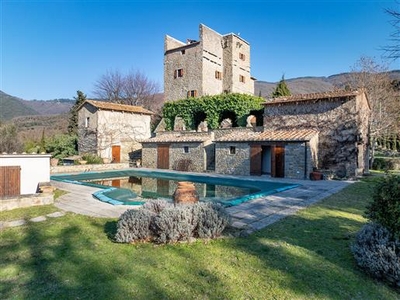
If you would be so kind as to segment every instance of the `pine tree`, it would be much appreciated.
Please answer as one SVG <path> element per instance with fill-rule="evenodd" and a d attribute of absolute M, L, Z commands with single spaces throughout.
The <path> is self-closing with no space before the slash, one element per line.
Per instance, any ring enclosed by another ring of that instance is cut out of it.
<path fill-rule="evenodd" d="M 276 87 L 274 92 L 272 93 L 272 97 L 274 98 L 284 96 L 290 96 L 291 94 L 291 93 L 285 81 L 284 76 L 282 76 L 282 78 Z"/>
<path fill-rule="evenodd" d="M 77 97 L 74 97 L 75 101 L 75 103 L 72 107 L 70 111 L 69 123 L 68 128 L 68 133 L 71 134 L 77 134 L 78 124 L 78 114 L 77 110 L 80 106 L 86 99 L 86 95 L 82 92 L 78 90 L 77 93 Z"/>

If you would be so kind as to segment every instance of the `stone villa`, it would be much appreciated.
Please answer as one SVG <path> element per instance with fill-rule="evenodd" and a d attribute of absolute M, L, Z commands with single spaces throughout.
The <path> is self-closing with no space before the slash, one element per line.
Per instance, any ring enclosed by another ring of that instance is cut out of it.
<path fill-rule="evenodd" d="M 167 35 L 165 36 L 164 49 L 164 100 L 169 101 L 207 95 L 214 95 L 224 93 L 239 93 L 254 94 L 254 79 L 250 74 L 250 44 L 238 35 L 233 33 L 222 35 L 202 24 L 199 25 L 199 41 L 188 39 L 186 43 L 175 39 Z"/>
<path fill-rule="evenodd" d="M 222 174 L 243 175 L 260 175 L 265 174 L 275 177 L 308 179 L 311 172 L 317 169 L 331 176 L 345 177 L 358 175 L 368 171 L 369 147 L 368 141 L 370 108 L 368 98 L 364 91 L 337 91 L 333 92 L 301 95 L 277 98 L 264 102 L 263 126 L 259 127 L 251 126 L 243 128 L 233 127 L 204 132 L 191 132 L 183 130 L 184 126 L 178 126 L 181 130 L 166 132 L 158 132 L 155 137 L 143 141 L 143 166 L 153 168 L 188 170 L 200 172 L 210 171 Z M 230 92 L 254 94 L 254 82 L 250 74 L 250 44 L 236 34 L 221 35 L 201 23 L 200 28 L 200 41 L 189 40 L 185 44 L 166 35 L 164 68 L 165 100 L 171 100 Z"/>

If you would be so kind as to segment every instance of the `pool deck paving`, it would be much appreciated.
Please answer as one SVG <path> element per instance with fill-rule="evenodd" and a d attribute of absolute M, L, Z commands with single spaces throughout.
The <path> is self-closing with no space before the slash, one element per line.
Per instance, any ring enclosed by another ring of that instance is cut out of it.
<path fill-rule="evenodd" d="M 281 182 L 300 185 L 298 187 L 248 201 L 235 206 L 226 208 L 232 219 L 232 227 L 236 228 L 245 233 L 251 233 L 261 229 L 287 216 L 294 214 L 299 210 L 304 208 L 340 191 L 355 181 L 346 181 L 324 180 L 319 181 L 303 180 L 293 180 L 289 179 L 252 176 L 228 176 L 247 180 L 270 181 Z M 55 181 L 51 181 L 52 185 L 60 189 L 67 191 L 68 193 L 59 197 L 55 202 L 55 206 L 61 210 L 94 217 L 117 218 L 128 209 L 137 209 L 141 206 L 114 205 L 99 201 L 91 195 L 100 189 L 82 185 Z M 212 174 L 211 177 L 224 177 L 225 175 Z"/>

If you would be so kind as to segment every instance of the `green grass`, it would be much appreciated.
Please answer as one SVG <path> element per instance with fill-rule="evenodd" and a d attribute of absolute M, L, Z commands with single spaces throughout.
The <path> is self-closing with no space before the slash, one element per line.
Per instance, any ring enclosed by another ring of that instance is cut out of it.
<path fill-rule="evenodd" d="M 93 218 L 69 213 L 62 218 L 57 218 L 16 228 L 10 228 L 0 232 L 0 293 L 2 299 L 137 299 L 400 299 L 400 293 L 385 285 L 370 278 L 357 268 L 350 250 L 350 245 L 356 233 L 366 221 L 362 216 L 372 191 L 373 179 L 369 178 L 365 181 L 353 184 L 341 192 L 315 205 L 245 238 L 230 238 L 160 246 L 149 244 L 115 244 L 110 238 L 116 229 L 116 220 Z"/>
<path fill-rule="evenodd" d="M 28 220 L 35 217 L 41 216 L 58 211 L 59 211 L 59 209 L 53 205 L 45 205 L 41 206 L 36 206 L 28 208 L 24 208 L 12 209 L 14 210 L 0 212 L 0 221 L 8 221 L 17 220 L 21 219 Z"/>

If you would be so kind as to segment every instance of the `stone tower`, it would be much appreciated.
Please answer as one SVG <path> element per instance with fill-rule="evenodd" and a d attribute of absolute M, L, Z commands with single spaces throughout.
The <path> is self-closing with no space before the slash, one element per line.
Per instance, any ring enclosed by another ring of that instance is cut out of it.
<path fill-rule="evenodd" d="M 197 97 L 205 95 L 214 95 L 224 93 L 237 93 L 254 94 L 254 79 L 250 74 L 250 47 L 249 43 L 236 34 L 230 33 L 231 34 L 222 35 L 202 24 L 199 25 L 199 41 L 189 39 L 184 43 L 166 35 L 164 45 L 164 96 L 166 101 L 170 101 L 192 97 Z"/>

